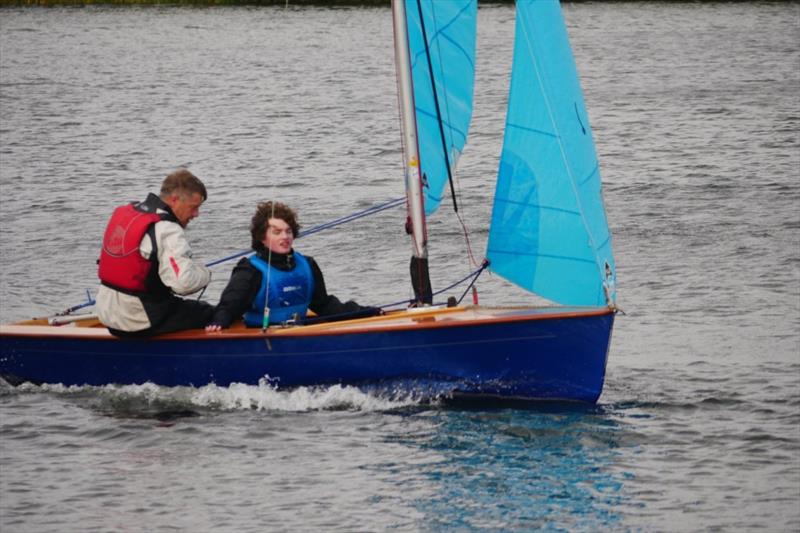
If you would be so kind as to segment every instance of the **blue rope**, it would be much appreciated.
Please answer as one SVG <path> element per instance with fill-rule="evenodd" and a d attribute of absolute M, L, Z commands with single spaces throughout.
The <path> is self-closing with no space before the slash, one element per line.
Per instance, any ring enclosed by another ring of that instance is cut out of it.
<path fill-rule="evenodd" d="M 488 261 L 485 261 L 480 267 L 463 278 L 440 290 L 433 293 L 433 297 L 439 295 L 463 283 L 468 279 L 473 278 L 470 284 L 467 288 L 467 292 L 477 279 L 477 278 L 488 265 Z M 408 305 L 416 301 L 407 299 L 396 302 L 379 306 L 381 308 L 388 308 L 403 305 Z M 464 295 L 458 300 L 459 302 L 463 299 Z"/>
<path fill-rule="evenodd" d="M 64 316 L 69 315 L 73 312 L 78 310 L 95 304 L 95 300 L 91 296 L 89 289 L 86 289 L 87 301 L 81 304 L 76 305 L 55 314 L 55 316 Z"/>
<path fill-rule="evenodd" d="M 372 207 L 363 211 L 349 215 L 315 227 L 303 232 L 301 232 L 298 238 L 305 236 L 349 222 L 387 209 L 401 205 L 405 203 L 406 197 L 401 197 L 377 206 Z"/>
<path fill-rule="evenodd" d="M 405 197 L 401 197 L 386 202 L 359 212 L 354 213 L 315 227 L 307 231 L 300 233 L 297 238 L 312 234 L 327 229 L 398 206 L 405 202 Z M 86 289 L 87 295 L 87 302 L 70 307 L 56 314 L 55 316 L 63 316 L 68 315 L 75 311 L 95 304 L 95 300 L 91 296 L 90 290 Z M 252 253 L 252 250 L 246 250 L 231 255 L 208 263 L 205 266 L 209 268 L 227 261 Z M 198 300 L 201 298 L 205 290 L 205 287 L 198 296 Z"/>
<path fill-rule="evenodd" d="M 468 292 L 474 285 L 483 270 L 489 266 L 489 261 L 485 258 L 480 268 L 476 271 L 474 276 L 472 280 L 465 290 L 461 297 L 458 300 L 459 305 Z"/>
<path fill-rule="evenodd" d="M 407 199 L 403 197 L 388 201 L 384 203 L 317 226 L 300 234 L 297 238 L 309 235 L 361 218 L 401 205 Z M 433 293 L 433 297 L 439 295 L 459 285 L 472 278 L 472 280 L 464 293 L 458 301 L 459 303 L 474 284 L 478 277 L 488 265 L 488 261 L 484 262 L 480 267 L 463 278 L 440 290 Z M 69 315 L 76 310 L 96 304 L 87 288 L 87 302 L 73 306 L 59 313 L 55 316 Z M 253 251 L 245 250 L 206 264 L 206 267 L 211 267 L 232 259 L 246 255 Z M 411 304 L 414 300 L 406 299 L 392 303 L 378 306 L 382 309 Z M 201 296 L 205 290 L 203 289 Z"/>
<path fill-rule="evenodd" d="M 354 213 L 317 226 L 302 232 L 296 237 L 299 238 L 309 235 L 364 217 L 374 214 L 378 212 L 398 206 L 405 202 L 405 197 L 401 197 L 367 209 L 363 211 Z M 210 262 L 204 266 L 211 267 L 230 260 L 252 253 L 252 250 L 246 250 L 231 255 L 227 257 Z"/>
<path fill-rule="evenodd" d="M 489 262 L 485 260 L 483 264 L 477 269 L 458 281 L 434 293 L 434 296 L 438 295 L 451 289 L 471 278 L 472 280 L 464 293 L 458 301 L 460 303 L 464 296 L 474 284 L 481 273 L 489 264 Z M 326 315 L 322 320 L 326 322 L 331 322 L 346 316 L 353 315 L 353 312 L 346 312 L 332 315 Z M 403 300 L 389 304 L 378 306 L 381 309 L 402 305 L 410 305 L 416 301 L 412 299 L 410 300 Z M 309 321 L 313 323 L 313 319 Z"/>

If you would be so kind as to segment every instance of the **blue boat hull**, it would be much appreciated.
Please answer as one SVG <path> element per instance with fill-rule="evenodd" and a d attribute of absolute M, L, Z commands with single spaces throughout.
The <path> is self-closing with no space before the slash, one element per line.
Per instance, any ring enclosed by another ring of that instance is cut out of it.
<path fill-rule="evenodd" d="M 278 388 L 336 384 L 361 386 L 395 382 L 443 383 L 453 392 L 514 398 L 572 400 L 595 402 L 601 394 L 614 316 L 612 312 L 545 315 L 532 312 L 512 311 L 491 320 L 444 321 L 420 321 L 409 327 L 311 329 L 307 335 L 299 328 L 264 334 L 259 330 L 242 330 L 217 336 L 200 331 L 156 338 L 132 340 L 74 334 L 63 326 L 64 335 L 37 335 L 22 331 L 24 327 L 0 329 L 0 374 L 10 380 L 77 385 L 132 384 L 150 382 L 165 386 L 200 386 L 213 383 L 224 387 L 232 383 L 256 384 L 267 375 Z"/>

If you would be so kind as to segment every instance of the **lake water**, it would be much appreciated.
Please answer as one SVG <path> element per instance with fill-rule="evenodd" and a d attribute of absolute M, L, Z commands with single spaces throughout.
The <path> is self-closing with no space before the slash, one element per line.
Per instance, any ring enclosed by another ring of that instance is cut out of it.
<path fill-rule="evenodd" d="M 266 386 L 215 388 L 0 386 L 0 528 L 3 532 L 82 531 L 698 531 L 800 531 L 800 63 L 800 3 L 599 3 L 565 4 L 564 9 L 597 142 L 618 269 L 620 307 L 609 358 L 606 388 L 597 406 L 534 405 L 528 408 L 431 404 L 412 397 L 389 400 L 347 388 L 277 392 Z M 186 165 L 207 183 L 210 198 L 188 232 L 197 257 L 208 262 L 248 248 L 247 226 L 256 201 L 275 197 L 297 207 L 306 229 L 403 194 L 389 8 L 88 7 L 0 9 L 0 322 L 45 315 L 82 302 L 97 287 L 95 262 L 104 225 L 115 204 L 144 198 L 175 166 Z M 478 74 L 472 136 L 458 172 L 462 209 L 476 255 L 484 252 L 491 186 L 498 164 L 513 30 L 513 6 L 485 6 L 479 10 Z M 322 265 L 330 292 L 367 304 L 384 304 L 408 297 L 407 263 L 410 252 L 400 209 L 303 239 L 297 246 Z M 433 286 L 444 286 L 470 271 L 461 231 L 446 207 L 430 223 Z M 482 302 L 526 303 L 528 297 L 486 274 L 479 283 Z M 229 263 L 216 267 L 206 298 L 215 302 L 231 271 Z"/>

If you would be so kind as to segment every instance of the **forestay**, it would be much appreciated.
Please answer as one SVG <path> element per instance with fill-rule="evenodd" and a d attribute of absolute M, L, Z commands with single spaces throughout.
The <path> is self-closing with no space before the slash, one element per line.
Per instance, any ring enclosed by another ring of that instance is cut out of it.
<path fill-rule="evenodd" d="M 603 205 L 599 168 L 586 111 L 564 21 L 558 1 L 517 1 L 514 58 L 503 149 L 499 167 L 487 254 L 494 272 L 528 290 L 560 304 L 593 306 L 613 303 L 615 270 L 610 237 Z M 611 301 L 607 301 L 604 285 L 608 288 Z"/>
<path fill-rule="evenodd" d="M 420 1 L 412 0 L 406 2 L 407 27 L 413 83 L 421 170 L 427 181 L 424 190 L 425 213 L 430 215 L 439 207 L 448 177 L 447 160 L 454 167 L 465 145 L 472 112 L 475 60 L 477 0 Z M 430 83 L 432 70 L 435 84 Z M 442 135 L 444 135 L 446 151 L 443 146 Z"/>

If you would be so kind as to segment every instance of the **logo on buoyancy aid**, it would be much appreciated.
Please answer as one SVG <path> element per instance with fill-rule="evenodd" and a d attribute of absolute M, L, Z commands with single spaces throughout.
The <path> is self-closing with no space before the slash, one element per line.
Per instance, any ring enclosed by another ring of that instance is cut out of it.
<path fill-rule="evenodd" d="M 125 244 L 125 237 L 126 233 L 125 228 L 119 225 L 114 225 L 113 228 L 109 228 L 110 234 L 104 242 L 104 250 L 113 255 L 126 255 Z"/>
<path fill-rule="evenodd" d="M 290 292 L 302 290 L 303 287 L 299 285 L 295 285 L 293 286 L 289 286 L 283 287 L 282 292 L 287 293 L 285 292 Z"/>

